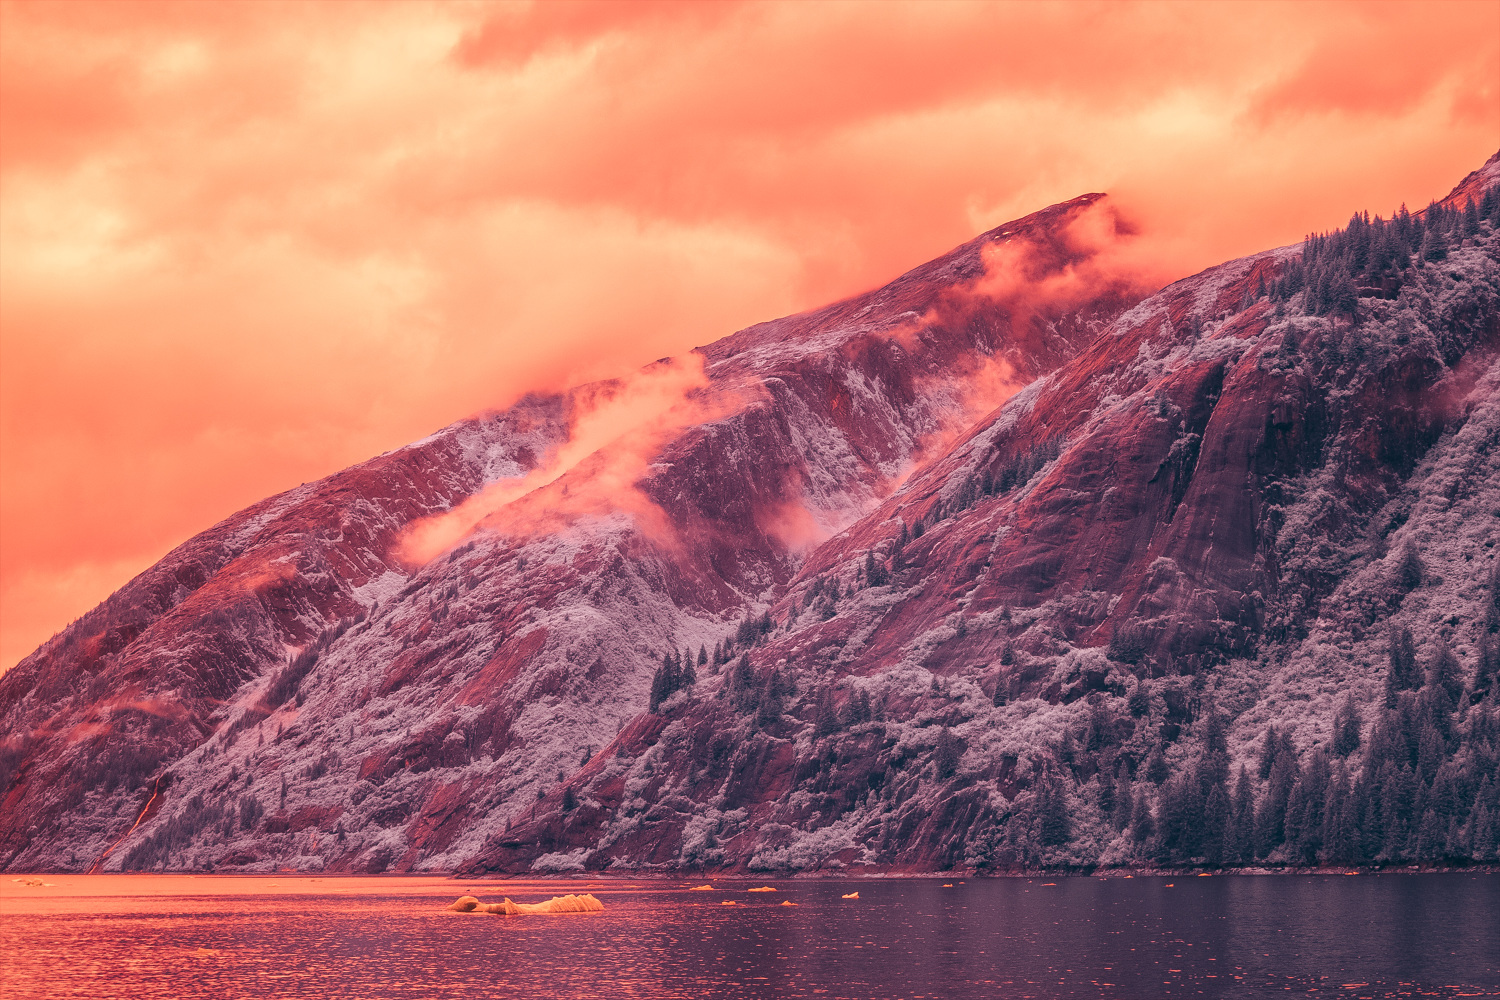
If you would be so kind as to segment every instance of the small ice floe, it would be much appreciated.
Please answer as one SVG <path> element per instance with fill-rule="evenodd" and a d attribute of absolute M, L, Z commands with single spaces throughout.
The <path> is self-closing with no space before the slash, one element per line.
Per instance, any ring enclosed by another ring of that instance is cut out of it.
<path fill-rule="evenodd" d="M 690 888 L 688 891 L 713 891 L 713 886 L 706 884 Z"/>
<path fill-rule="evenodd" d="M 737 905 L 736 901 L 732 900 L 726 900 L 721 902 L 721 905 L 730 906 Z"/>
<path fill-rule="evenodd" d="M 14 883 L 19 883 L 31 887 L 40 887 L 44 885 L 43 881 L 39 878 L 14 878 L 10 880 Z"/>
<path fill-rule="evenodd" d="M 516 903 L 507 897 L 499 903 L 484 904 L 472 896 L 462 896 L 447 908 L 452 911 L 464 913 L 473 912 L 503 915 L 509 915 L 596 912 L 604 910 L 602 903 L 590 893 L 578 895 L 570 894 L 538 903 Z"/>
<path fill-rule="evenodd" d="M 798 906 L 798 904 L 789 900 L 784 900 L 779 904 L 782 906 Z"/>
<path fill-rule="evenodd" d="M 776 892 L 777 890 L 773 887 L 758 887 L 745 890 L 748 892 Z"/>
<path fill-rule="evenodd" d="M 859 899 L 859 893 L 860 892 L 856 891 L 851 893 L 842 895 L 841 898 L 844 899 Z"/>

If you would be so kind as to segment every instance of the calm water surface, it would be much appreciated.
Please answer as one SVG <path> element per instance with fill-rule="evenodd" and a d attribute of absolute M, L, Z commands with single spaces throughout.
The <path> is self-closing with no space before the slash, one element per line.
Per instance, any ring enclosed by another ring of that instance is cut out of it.
<path fill-rule="evenodd" d="M 601 880 L 457 882 L 431 878 L 264 878 L 156 876 L 42 876 L 51 885 L 28 886 L 0 876 L 0 997 L 391 998 L 461 996 L 716 998 L 1249 997 L 1296 994 L 1345 997 L 1500 996 L 1500 875 L 1435 875 L 1002 879 L 943 882 L 930 879 L 712 881 L 713 891 L 690 892 L 686 882 Z M 452 914 L 443 908 L 460 894 L 529 902 L 586 890 L 605 902 L 604 913 L 510 917 Z M 759 885 L 775 886 L 776 893 L 746 893 Z"/>

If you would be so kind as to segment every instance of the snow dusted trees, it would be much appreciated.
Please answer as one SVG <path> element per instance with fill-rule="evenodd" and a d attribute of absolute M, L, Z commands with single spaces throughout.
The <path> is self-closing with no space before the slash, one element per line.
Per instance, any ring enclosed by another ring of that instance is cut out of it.
<path fill-rule="evenodd" d="M 1302 254 L 1266 290 L 1272 300 L 1284 302 L 1303 292 L 1303 311 L 1311 315 L 1354 315 L 1360 296 L 1392 297 L 1405 281 L 1413 261 L 1432 265 L 1446 260 L 1452 247 L 1479 233 L 1482 217 L 1500 227 L 1500 200 L 1492 187 L 1479 205 L 1471 201 L 1462 209 L 1450 208 L 1434 203 L 1416 217 L 1403 208 L 1390 221 L 1356 212 L 1344 229 L 1306 237 Z"/>
<path fill-rule="evenodd" d="M 650 692 L 649 711 L 655 713 L 665 701 L 678 691 L 692 686 L 697 680 L 691 654 L 672 652 L 663 656 L 662 662 L 654 674 Z"/>

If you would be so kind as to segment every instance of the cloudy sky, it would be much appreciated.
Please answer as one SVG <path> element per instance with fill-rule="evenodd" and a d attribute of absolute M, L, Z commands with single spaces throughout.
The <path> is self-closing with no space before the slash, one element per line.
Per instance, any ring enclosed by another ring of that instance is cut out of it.
<path fill-rule="evenodd" d="M 1180 274 L 1340 224 L 1354 210 L 1426 205 L 1500 147 L 1500 3 L 1346 4 L 588 3 L 132 3 L 116 0 L 0 6 L 0 638 L 1 670 L 187 537 L 258 498 L 324 475 L 526 391 L 612 375 L 767 319 L 868 289 L 996 224 L 1087 191 L 1108 191 L 1144 231 L 1165 273 Z"/>

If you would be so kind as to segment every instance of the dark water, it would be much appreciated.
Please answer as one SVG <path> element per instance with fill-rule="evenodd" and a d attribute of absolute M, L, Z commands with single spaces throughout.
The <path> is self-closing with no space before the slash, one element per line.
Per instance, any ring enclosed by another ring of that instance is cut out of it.
<path fill-rule="evenodd" d="M 745 997 L 908 998 L 1027 997 L 1500 996 L 1500 875 L 1438 875 L 1001 879 L 943 883 L 931 879 L 745 882 L 714 880 L 714 891 L 690 892 L 682 882 L 573 881 L 456 883 L 438 879 L 187 878 L 176 876 L 46 876 L 47 887 L 0 881 L 0 997 L 236 997 L 393 998 L 449 996 L 506 997 Z M 604 913 L 510 917 L 450 914 L 443 908 L 461 893 L 528 902 L 586 890 L 605 902 Z M 776 893 L 746 893 L 756 885 L 775 885 Z"/>

